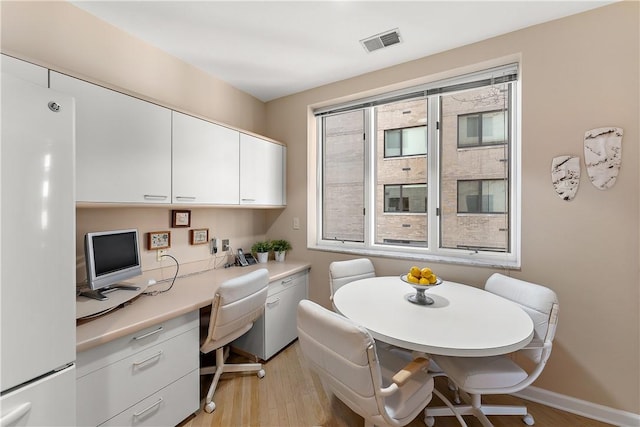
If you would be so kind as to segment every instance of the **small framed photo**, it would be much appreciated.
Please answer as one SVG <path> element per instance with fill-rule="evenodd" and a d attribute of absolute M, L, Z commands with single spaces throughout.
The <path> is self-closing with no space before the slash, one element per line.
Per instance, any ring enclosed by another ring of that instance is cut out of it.
<path fill-rule="evenodd" d="M 193 245 L 197 245 L 204 244 L 208 243 L 208 235 L 209 229 L 194 229 L 190 230 L 191 239 L 190 243 Z"/>
<path fill-rule="evenodd" d="M 169 248 L 171 243 L 171 231 L 157 231 L 155 232 L 151 232 L 147 233 L 147 246 L 148 250 L 152 250 L 159 249 Z"/>
<path fill-rule="evenodd" d="M 185 227 L 190 227 L 191 223 L 191 210 L 172 210 L 172 228 Z"/>

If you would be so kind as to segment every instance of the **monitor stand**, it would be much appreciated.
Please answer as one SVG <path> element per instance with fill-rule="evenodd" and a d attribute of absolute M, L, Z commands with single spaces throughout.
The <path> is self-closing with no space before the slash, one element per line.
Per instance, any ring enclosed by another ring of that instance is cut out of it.
<path fill-rule="evenodd" d="M 121 305 L 126 304 L 131 300 L 143 293 L 148 288 L 144 285 L 137 285 L 123 283 L 118 286 L 111 286 L 108 290 L 102 289 L 93 292 L 89 291 L 76 293 L 76 319 L 89 318 L 94 317 L 102 313 L 107 312 Z M 125 289 L 121 292 L 115 292 L 108 297 L 102 300 L 94 298 L 93 295 L 100 293 L 115 291 L 120 289 Z M 92 294 L 86 297 L 86 293 Z"/>
<path fill-rule="evenodd" d="M 119 289 L 133 291 L 139 291 L 140 287 L 132 285 L 119 284 L 115 284 L 96 290 L 92 290 L 84 291 L 80 292 L 80 296 L 82 296 L 101 301 L 107 300 L 108 298 L 105 294 Z"/>

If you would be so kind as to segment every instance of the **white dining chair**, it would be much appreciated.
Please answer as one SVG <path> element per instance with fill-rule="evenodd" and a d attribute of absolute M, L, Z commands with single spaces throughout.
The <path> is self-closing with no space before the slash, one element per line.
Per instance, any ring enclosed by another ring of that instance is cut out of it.
<path fill-rule="evenodd" d="M 330 279 L 330 300 L 332 301 L 335 293 L 338 289 L 346 284 L 356 280 L 368 278 L 376 276 L 375 269 L 371 261 L 366 258 L 359 258 L 350 260 L 332 262 L 329 267 Z"/>
<path fill-rule="evenodd" d="M 433 355 L 433 359 L 444 372 L 453 385 L 462 392 L 466 405 L 455 406 L 455 414 L 449 407 L 427 408 L 425 422 L 430 427 L 435 423 L 434 417 L 457 415 L 473 415 L 486 427 L 493 426 L 486 415 L 521 415 L 526 425 L 533 425 L 535 421 L 525 406 L 489 405 L 483 404 L 481 400 L 483 395 L 492 394 L 508 394 L 517 392 L 532 384 L 542 372 L 550 356 L 557 323 L 559 304 L 555 291 L 543 286 L 495 273 L 486 281 L 485 290 L 506 298 L 521 306 L 532 319 L 534 327 L 534 338 L 525 348 L 518 351 L 515 358 L 505 355 L 485 357 L 454 357 Z M 520 355 L 524 356 L 534 362 L 535 366 L 526 370 L 516 362 Z M 460 402 L 457 394 L 454 401 Z"/>
<path fill-rule="evenodd" d="M 215 351 L 216 365 L 208 367 L 201 367 L 200 375 L 215 374 L 205 400 L 204 410 L 208 413 L 214 412 L 216 406 L 212 399 L 222 373 L 233 372 L 256 372 L 259 378 L 264 377 L 265 373 L 261 363 L 230 364 L 226 362 L 229 352 L 229 344 L 237 338 L 245 334 L 252 328 L 254 321 L 263 315 L 268 292 L 269 276 L 268 271 L 263 268 L 223 282 L 218 289 L 213 299 L 207 334 L 200 347 L 200 351 L 205 354 Z"/>
<path fill-rule="evenodd" d="M 446 398 L 433 389 L 433 378 L 425 371 L 428 364 L 428 358 L 418 358 L 407 362 L 393 353 L 377 347 L 368 330 L 352 321 L 309 300 L 303 300 L 298 304 L 297 317 L 297 325 L 300 347 L 305 358 L 312 370 L 317 373 L 326 388 L 356 413 L 364 418 L 366 427 L 377 425 L 394 426 L 404 426 L 414 420 L 430 401 L 433 393 Z"/>

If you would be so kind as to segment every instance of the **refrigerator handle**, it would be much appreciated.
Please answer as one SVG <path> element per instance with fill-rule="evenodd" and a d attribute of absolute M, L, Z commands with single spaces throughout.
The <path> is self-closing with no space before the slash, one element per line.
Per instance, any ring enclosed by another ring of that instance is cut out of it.
<path fill-rule="evenodd" d="M 31 402 L 27 402 L 20 405 L 19 406 L 0 418 L 0 426 L 7 426 L 13 424 L 30 411 L 32 405 Z"/>

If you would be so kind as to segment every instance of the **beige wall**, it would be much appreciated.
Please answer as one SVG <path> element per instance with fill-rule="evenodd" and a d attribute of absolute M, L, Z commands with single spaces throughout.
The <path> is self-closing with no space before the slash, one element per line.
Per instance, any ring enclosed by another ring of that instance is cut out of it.
<path fill-rule="evenodd" d="M 308 106 L 379 89 L 437 78 L 456 68 L 470 69 L 483 62 L 494 64 L 500 57 L 521 58 L 523 103 L 523 201 L 522 270 L 510 273 L 517 277 L 546 284 L 558 292 L 561 303 L 560 323 L 554 353 L 537 387 L 639 414 L 639 250 L 638 101 L 639 3 L 624 2 L 422 59 L 264 104 L 252 97 L 121 32 L 64 2 L 5 2 L 0 3 L 2 52 L 154 100 L 171 107 L 271 137 L 287 143 L 287 208 L 283 210 L 193 209 L 194 226 L 210 228 L 217 237 L 230 237 L 235 249 L 264 236 L 289 238 L 293 245 L 293 257 L 312 261 L 310 297 L 328 306 L 328 263 L 344 255 L 306 250 L 306 231 Z M 554 194 L 550 179 L 551 157 L 563 154 L 581 155 L 582 136 L 587 129 L 612 125 L 624 127 L 623 164 L 617 184 L 608 191 L 597 190 L 588 181 L 584 172 L 577 198 L 568 204 Z M 78 209 L 78 235 L 90 228 L 136 226 L 143 232 L 169 228 L 169 208 Z M 493 270 L 442 264 L 433 267 L 445 278 L 480 286 Z M 174 229 L 175 252 L 181 260 L 209 262 L 201 247 L 188 247 L 185 230 Z M 374 258 L 378 274 L 397 274 L 411 266 L 406 260 Z M 153 253 L 144 253 L 143 263 L 153 265 Z M 292 220 L 299 217 L 301 230 L 292 230 Z"/>
<path fill-rule="evenodd" d="M 307 137 L 308 107 L 387 86 L 393 87 L 410 80 L 417 81 L 452 69 L 463 68 L 505 57 L 520 57 L 522 74 L 522 268 L 509 273 L 516 277 L 548 285 L 558 293 L 561 305 L 559 328 L 551 360 L 536 386 L 556 392 L 630 412 L 640 413 L 639 340 L 639 174 L 639 2 L 622 2 L 579 15 L 537 26 L 471 45 L 273 101 L 266 104 L 269 135 L 288 144 L 288 207 L 275 221 L 268 233 L 284 235 L 293 242 L 295 256 L 312 260 L 310 298 L 329 306 L 328 264 L 335 259 L 345 259 L 346 255 L 306 250 L 307 202 Z M 624 127 L 622 168 L 616 186 L 604 192 L 591 185 L 584 169 L 577 197 L 571 202 L 562 201 L 554 192 L 550 178 L 551 159 L 556 155 L 573 154 L 582 157 L 582 141 L 585 130 L 604 126 Z M 446 278 L 481 286 L 493 269 L 431 263 L 438 274 Z M 373 259 L 378 274 L 398 274 L 405 271 L 412 263 L 400 259 Z M 293 217 L 301 218 L 301 230 L 293 230 L 291 226 Z"/>

